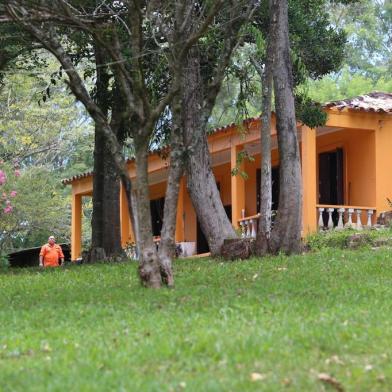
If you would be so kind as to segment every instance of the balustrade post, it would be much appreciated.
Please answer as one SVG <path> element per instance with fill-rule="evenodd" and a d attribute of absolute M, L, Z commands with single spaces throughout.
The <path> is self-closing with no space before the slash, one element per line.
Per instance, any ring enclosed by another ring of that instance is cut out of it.
<path fill-rule="evenodd" d="M 327 210 L 329 215 L 328 218 L 328 224 L 327 226 L 329 230 L 332 230 L 334 226 L 332 216 L 333 211 L 334 213 L 334 208 L 328 208 L 328 210 Z"/>
<path fill-rule="evenodd" d="M 356 211 L 357 218 L 356 225 L 356 229 L 358 230 L 362 230 L 363 228 L 362 222 L 361 219 L 362 210 L 358 209 Z"/>
<path fill-rule="evenodd" d="M 240 223 L 241 234 L 241 238 L 245 238 L 245 223 L 246 222 L 242 221 Z"/>
<path fill-rule="evenodd" d="M 244 227 L 244 238 L 247 238 L 248 232 L 248 224 L 247 220 L 245 220 L 243 221 Z"/>
<path fill-rule="evenodd" d="M 255 219 L 251 219 L 251 236 L 252 238 L 256 238 L 256 221 Z"/>
<path fill-rule="evenodd" d="M 354 226 L 352 220 L 352 216 L 354 212 L 354 209 L 353 208 L 349 208 L 348 211 L 348 220 L 346 224 L 345 223 L 345 228 L 353 228 Z"/>
<path fill-rule="evenodd" d="M 319 230 L 323 230 L 324 228 L 323 213 L 325 209 L 321 207 L 318 208 L 319 212 L 319 217 L 318 224 Z"/>
<path fill-rule="evenodd" d="M 365 225 L 369 228 L 373 227 L 372 226 L 372 216 L 374 212 L 374 211 L 370 209 L 370 210 L 367 211 L 368 218 L 367 221 L 367 225 Z"/>
<path fill-rule="evenodd" d="M 337 224 L 336 230 L 343 230 L 344 228 L 343 216 L 345 211 L 345 208 L 339 208 L 338 211 L 339 217 L 338 222 L 338 226 Z"/>

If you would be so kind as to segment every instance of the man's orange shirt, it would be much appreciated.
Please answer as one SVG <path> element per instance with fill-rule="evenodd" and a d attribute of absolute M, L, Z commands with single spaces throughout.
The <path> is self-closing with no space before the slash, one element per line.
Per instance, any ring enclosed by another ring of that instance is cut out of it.
<path fill-rule="evenodd" d="M 51 266 L 49 267 L 59 266 L 59 259 L 64 258 L 64 256 L 62 250 L 60 246 L 56 244 L 50 245 L 51 244 L 47 244 L 43 245 L 40 252 L 40 256 L 43 256 L 43 261 L 44 267 Z"/>

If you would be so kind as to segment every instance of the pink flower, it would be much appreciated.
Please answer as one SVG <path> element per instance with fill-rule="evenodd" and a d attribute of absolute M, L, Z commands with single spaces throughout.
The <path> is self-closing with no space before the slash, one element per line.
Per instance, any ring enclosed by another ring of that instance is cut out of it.
<path fill-rule="evenodd" d="M 2 198 L 4 201 L 7 197 L 7 196 L 6 192 L 3 192 L 2 194 Z"/>
<path fill-rule="evenodd" d="M 21 170 L 17 169 L 14 171 L 14 175 L 17 177 L 21 176 L 20 175 L 20 171 Z"/>
<path fill-rule="evenodd" d="M 17 191 L 11 191 L 10 193 L 10 197 L 15 197 L 17 195 Z"/>
<path fill-rule="evenodd" d="M 6 214 L 8 214 L 12 212 L 13 208 L 11 205 L 9 205 L 3 209 L 3 212 Z"/>
<path fill-rule="evenodd" d="M 6 200 L 6 205 L 8 205 L 6 206 L 11 205 L 11 201 L 10 200 Z"/>

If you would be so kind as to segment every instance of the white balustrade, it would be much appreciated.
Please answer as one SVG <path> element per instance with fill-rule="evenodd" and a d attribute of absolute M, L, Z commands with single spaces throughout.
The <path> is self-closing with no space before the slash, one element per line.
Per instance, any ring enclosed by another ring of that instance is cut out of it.
<path fill-rule="evenodd" d="M 319 209 L 318 207 L 319 213 L 319 220 L 318 222 L 319 230 L 323 230 L 324 228 L 323 213 L 325 209 L 321 207 Z"/>
<path fill-rule="evenodd" d="M 338 230 L 342 230 L 344 229 L 344 225 L 343 218 L 345 210 L 344 208 L 339 208 L 338 211 L 339 216 L 338 220 L 338 224 L 336 228 Z"/>
<path fill-rule="evenodd" d="M 362 210 L 358 209 L 356 209 L 357 218 L 356 223 L 356 229 L 358 230 L 362 230 L 363 228 L 362 224 L 361 219 Z"/>
<path fill-rule="evenodd" d="M 242 238 L 246 238 L 246 226 L 245 221 L 241 221 L 240 224 L 241 236 Z"/>
<path fill-rule="evenodd" d="M 257 224 L 257 223 L 256 219 L 251 219 L 251 236 L 252 238 L 256 238 Z"/>
<path fill-rule="evenodd" d="M 353 207 L 349 206 L 345 207 L 341 206 L 318 206 L 318 224 L 319 230 L 342 230 L 345 228 L 353 228 L 359 230 L 363 230 L 365 227 L 370 228 L 373 226 L 372 219 L 375 210 L 367 207 Z M 363 215 L 367 214 L 367 222 L 365 226 L 363 223 Z"/>
<path fill-rule="evenodd" d="M 258 213 L 257 215 L 250 217 L 246 217 L 239 220 L 239 225 L 241 233 L 241 237 L 244 238 L 256 238 L 257 233 L 258 221 L 260 216 Z"/>
<path fill-rule="evenodd" d="M 368 218 L 367 223 L 367 227 L 370 228 L 372 227 L 372 216 L 374 212 L 373 210 L 369 209 L 367 212 Z"/>
<path fill-rule="evenodd" d="M 345 225 L 345 228 L 354 228 L 352 218 L 353 212 L 354 214 L 354 209 L 352 208 L 348 208 L 348 220 Z"/>
<path fill-rule="evenodd" d="M 332 215 L 334 211 L 334 208 L 328 208 L 328 224 L 327 226 L 329 230 L 333 229 L 334 225 L 334 224 L 333 220 Z"/>

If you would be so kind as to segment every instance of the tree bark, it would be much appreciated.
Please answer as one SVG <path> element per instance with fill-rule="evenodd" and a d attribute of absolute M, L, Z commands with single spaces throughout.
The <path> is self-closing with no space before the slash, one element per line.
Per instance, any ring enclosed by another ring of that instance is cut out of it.
<path fill-rule="evenodd" d="M 222 203 L 214 175 L 211 168 L 210 156 L 206 132 L 206 115 L 203 109 L 203 100 L 204 102 L 202 83 L 200 72 L 200 56 L 197 49 L 193 48 L 189 53 L 185 68 L 185 84 L 186 88 L 183 97 L 183 119 L 185 135 L 185 143 L 188 152 L 186 162 L 187 188 L 197 215 L 203 232 L 208 242 L 212 256 L 220 255 L 221 248 L 225 239 L 230 238 L 235 238 L 236 234 L 228 217 Z"/>
<path fill-rule="evenodd" d="M 258 229 L 255 246 L 255 251 L 257 255 L 262 256 L 268 253 L 269 249 L 269 243 L 271 234 L 272 216 L 272 190 L 271 137 L 271 120 L 272 98 L 273 78 L 274 56 L 274 43 L 275 41 L 274 32 L 276 28 L 276 17 L 270 10 L 269 15 L 269 31 L 267 39 L 267 48 L 264 68 L 255 60 L 254 64 L 262 80 L 262 109 L 260 138 L 261 144 L 261 170 L 260 193 L 260 216 Z"/>
<path fill-rule="evenodd" d="M 271 248 L 272 252 L 282 251 L 289 254 L 300 252 L 302 206 L 301 172 L 299 148 L 298 142 L 293 90 L 293 78 L 290 54 L 288 24 L 288 7 L 287 0 L 272 0 L 272 15 L 276 15 L 276 28 L 274 80 L 275 92 L 275 102 L 277 121 L 277 131 L 280 160 L 280 188 L 279 207 L 271 237 Z"/>
<path fill-rule="evenodd" d="M 119 201 L 120 181 L 114 169 L 114 164 L 111 153 L 106 144 L 101 131 L 97 128 L 95 132 L 94 157 L 93 196 L 92 233 L 91 249 L 89 253 L 88 260 L 94 263 L 96 255 L 104 256 L 106 260 L 113 260 L 124 255 L 121 245 L 121 237 L 120 220 Z M 108 116 L 109 112 L 110 99 L 108 90 L 110 77 L 106 68 L 101 65 L 105 63 L 105 57 L 99 47 L 95 47 L 95 53 L 97 78 L 96 83 L 96 100 L 97 104 L 101 109 L 103 114 Z M 116 135 L 120 132 L 121 123 L 115 122 L 113 130 Z M 116 112 L 122 109 L 112 104 L 112 118 L 117 117 Z M 96 128 L 101 125 L 95 123 Z M 99 249 L 98 253 L 95 249 Z"/>
<path fill-rule="evenodd" d="M 138 144 L 136 140 L 136 169 L 137 177 L 136 181 L 137 193 L 137 215 L 140 223 L 138 232 L 139 240 L 138 244 L 139 256 L 139 274 L 142 284 L 147 287 L 156 288 L 160 288 L 162 283 L 159 263 L 156 246 L 153 241 L 152 232 L 148 177 L 148 145 Z"/>
<path fill-rule="evenodd" d="M 185 70 L 185 78 L 183 100 L 183 117 L 185 136 L 185 145 L 187 150 L 186 169 L 188 190 L 203 232 L 207 240 L 212 256 L 219 255 L 225 239 L 233 239 L 237 236 L 223 206 L 211 166 L 207 137 L 207 124 L 225 76 L 225 71 L 229 65 L 232 54 L 241 41 L 239 33 L 244 23 L 250 19 L 257 8 L 257 2 L 252 0 L 241 4 L 237 1 L 226 1 L 230 6 L 226 14 L 222 15 L 222 47 L 216 56 L 202 58 L 213 68 L 210 77 L 201 74 L 201 63 L 202 57 L 198 47 L 192 48 L 189 52 L 184 66 Z"/>
<path fill-rule="evenodd" d="M 170 165 L 165 198 L 163 226 L 161 232 L 161 239 L 159 249 L 159 260 L 162 278 L 164 282 L 170 287 L 174 286 L 174 279 L 172 269 L 172 260 L 175 255 L 175 238 L 178 198 L 181 178 L 184 172 L 184 154 L 183 129 L 181 119 L 181 97 L 177 96 L 174 100 L 172 105 L 173 119 L 173 127 L 171 136 L 170 151 Z"/>

